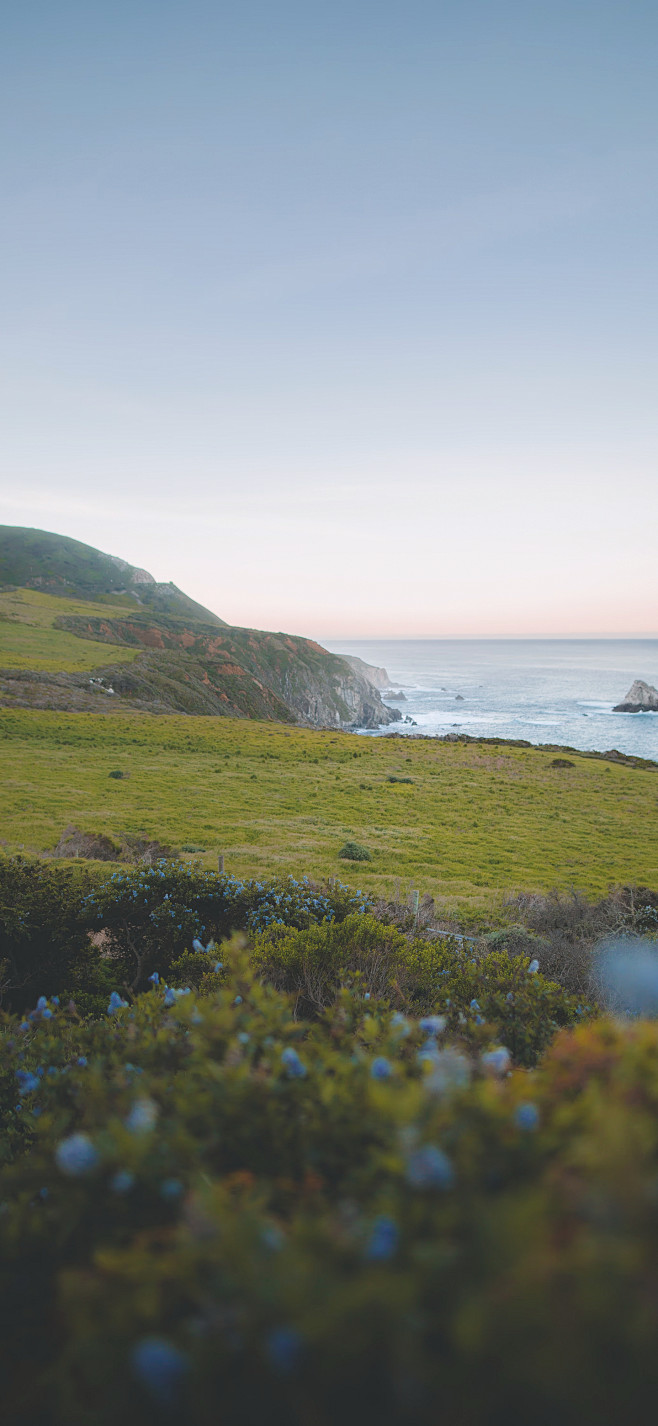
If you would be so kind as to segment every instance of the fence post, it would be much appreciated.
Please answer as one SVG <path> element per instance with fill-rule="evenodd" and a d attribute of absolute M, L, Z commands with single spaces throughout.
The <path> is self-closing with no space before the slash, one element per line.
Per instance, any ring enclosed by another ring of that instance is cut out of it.
<path fill-rule="evenodd" d="M 224 853 L 220 853 L 218 856 L 218 872 L 223 874 L 224 870 Z"/>

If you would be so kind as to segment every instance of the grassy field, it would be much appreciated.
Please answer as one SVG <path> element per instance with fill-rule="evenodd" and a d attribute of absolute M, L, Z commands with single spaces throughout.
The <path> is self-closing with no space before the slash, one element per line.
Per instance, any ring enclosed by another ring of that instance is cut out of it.
<path fill-rule="evenodd" d="M 85 602 L 43 594 L 35 590 L 22 589 L 0 593 L 0 669 L 27 669 L 45 672 L 83 672 L 118 661 L 131 662 L 139 650 L 113 644 L 98 644 L 52 627 L 57 615 L 126 616 L 125 601 L 119 600 L 117 604 Z"/>
<path fill-rule="evenodd" d="M 399 878 L 403 893 L 412 885 L 432 894 L 445 912 L 490 907 L 508 891 L 575 887 L 593 895 L 623 881 L 658 887 L 658 774 L 573 755 L 574 768 L 551 769 L 552 753 L 539 750 L 429 741 L 375 739 L 227 719 L 181 717 L 132 717 L 7 710 L 0 713 L 1 831 L 6 850 L 49 851 L 69 823 L 87 831 L 155 837 L 214 866 L 218 851 L 226 853 L 226 869 L 246 876 L 287 871 L 322 878 L 333 874 L 355 886 L 392 893 Z M 368 846 L 373 860 L 356 864 L 337 855 L 348 838 Z M 127 775 L 120 781 L 108 777 L 117 768 Z"/>

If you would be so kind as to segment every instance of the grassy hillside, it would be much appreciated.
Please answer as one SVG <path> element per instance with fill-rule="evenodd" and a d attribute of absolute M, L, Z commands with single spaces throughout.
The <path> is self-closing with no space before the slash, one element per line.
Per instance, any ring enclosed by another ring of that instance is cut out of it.
<path fill-rule="evenodd" d="M 573 754 L 574 767 L 552 768 L 553 753 L 507 746 L 358 738 L 352 735 L 221 719 L 170 717 L 138 719 L 5 710 L 0 715 L 2 833 L 7 850 L 48 851 L 71 822 L 85 831 L 150 836 L 184 849 L 195 848 L 206 865 L 214 865 L 218 849 L 227 853 L 227 869 L 242 874 L 288 871 L 323 877 L 336 874 L 353 885 L 391 892 L 397 878 L 432 894 L 446 910 L 490 905 L 511 889 L 577 888 L 594 895 L 616 882 L 658 885 L 658 774 Z M 337 856 L 347 838 L 363 844 L 371 851 L 372 861 L 356 865 Z M 120 780 L 108 777 L 116 769 L 129 775 Z"/>
<path fill-rule="evenodd" d="M 144 606 L 166 615 L 200 619 L 217 626 L 224 626 L 224 621 L 182 592 L 172 583 L 159 583 L 147 572 L 74 539 L 38 529 L 0 525 L 0 585 L 36 588 L 45 593 L 97 601 L 115 597 L 117 593 L 127 596 L 133 608 Z"/>
<path fill-rule="evenodd" d="M 165 713 L 245 718 L 322 725 L 377 727 L 395 717 L 382 703 L 378 692 L 346 662 L 305 637 L 221 625 L 156 609 L 147 611 L 127 596 L 84 601 L 25 588 L 0 591 L 0 706 L 98 712 Z M 94 669 L 116 696 L 110 700 L 83 675 Z"/>
<path fill-rule="evenodd" d="M 111 643 L 101 649 L 72 632 L 54 627 L 57 619 L 65 615 L 97 615 L 98 604 L 49 595 L 32 589 L 24 588 L 0 593 L 0 667 L 7 669 L 30 669 L 47 672 L 85 672 L 110 661 L 131 662 L 136 656 L 137 650 Z M 127 603 L 134 608 L 133 601 L 118 596 L 117 602 L 103 607 L 106 615 L 125 616 Z"/>

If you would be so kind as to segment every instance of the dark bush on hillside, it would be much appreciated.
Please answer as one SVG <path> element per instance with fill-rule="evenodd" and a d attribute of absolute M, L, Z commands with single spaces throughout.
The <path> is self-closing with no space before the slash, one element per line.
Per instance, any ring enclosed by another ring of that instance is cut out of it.
<path fill-rule="evenodd" d="M 90 1024 L 45 1001 L 25 1030 L 9 1018 L 0 1029 L 0 1091 L 3 1101 L 5 1167 L 0 1170 L 0 1322 L 3 1350 L 4 1426 L 257 1426 L 365 1426 L 435 1426 L 438 1420 L 475 1426 L 613 1425 L 647 1416 L 658 1392 L 655 1192 L 658 1155 L 658 1025 L 636 1022 L 628 1028 L 606 1021 L 560 1036 L 535 1073 L 509 1072 L 501 1050 L 468 1053 L 446 1030 L 365 1000 L 361 987 L 342 991 L 334 1008 L 311 1027 L 293 1019 L 287 999 L 258 981 L 238 948 L 224 947 L 227 981 L 205 997 L 154 989 Z"/>
<path fill-rule="evenodd" d="M 370 851 L 363 845 L 353 841 L 347 841 L 340 850 L 338 854 L 339 858 L 355 861 L 368 861 L 372 860 Z"/>
<path fill-rule="evenodd" d="M 87 998 L 91 1009 L 95 996 L 104 997 L 111 987 L 102 962 L 91 944 L 80 913 L 80 905 L 89 882 L 85 867 L 56 867 L 38 860 L 0 856 L 0 1002 L 4 1008 L 18 1011 L 33 1006 L 39 995 L 65 994 Z"/>

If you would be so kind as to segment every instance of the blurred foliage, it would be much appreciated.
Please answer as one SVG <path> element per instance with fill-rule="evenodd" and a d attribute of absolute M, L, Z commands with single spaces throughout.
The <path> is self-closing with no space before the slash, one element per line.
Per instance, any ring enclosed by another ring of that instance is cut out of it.
<path fill-rule="evenodd" d="M 192 954 L 209 965 L 203 992 L 155 987 L 93 1020 L 45 997 L 22 1023 L 6 1015 L 0 1037 L 0 1087 L 6 1131 L 0 1183 L 0 1303 L 4 1366 L 3 1419 L 11 1426 L 144 1426 L 152 1423 L 321 1426 L 433 1426 L 437 1418 L 470 1426 L 620 1422 L 652 1403 L 658 1383 L 657 1333 L 658 1025 L 600 1020 L 559 1034 L 536 1070 L 512 1069 L 484 1026 L 458 1026 L 460 1041 L 443 1017 L 404 1015 L 363 989 L 375 932 L 367 915 L 322 928 L 338 963 L 341 938 L 360 934 L 364 970 L 312 1024 L 295 1018 L 292 1000 L 265 982 L 238 937 L 221 948 L 222 970 L 213 971 L 214 950 Z M 553 992 L 522 960 L 493 952 L 485 968 L 458 963 L 450 974 L 484 1006 L 514 972 L 545 1007 Z M 257 937 L 256 962 L 267 946 L 290 957 L 316 944 L 316 929 L 287 937 L 273 928 Z M 433 972 L 448 968 L 449 947 L 437 947 Z M 390 950 L 402 951 L 395 928 L 386 928 Z"/>

